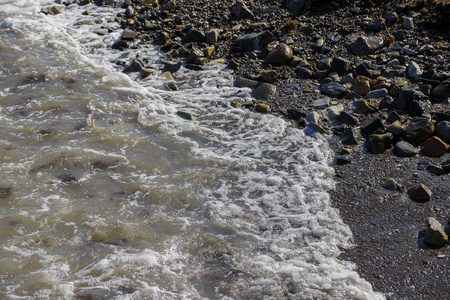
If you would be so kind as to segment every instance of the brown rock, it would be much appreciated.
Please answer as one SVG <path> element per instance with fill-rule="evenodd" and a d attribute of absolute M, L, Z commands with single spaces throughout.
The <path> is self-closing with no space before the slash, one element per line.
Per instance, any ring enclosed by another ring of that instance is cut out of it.
<path fill-rule="evenodd" d="M 359 75 L 359 76 L 356 77 L 353 83 L 353 91 L 361 95 L 365 96 L 370 90 L 370 84 L 369 79 L 368 77 Z"/>
<path fill-rule="evenodd" d="M 375 112 L 378 110 L 375 106 L 370 105 L 366 100 L 362 99 L 359 101 L 358 102 L 354 111 L 354 113 L 359 114 L 363 114 Z"/>
<path fill-rule="evenodd" d="M 256 108 L 255 106 L 256 111 L 263 113 L 267 113 L 271 110 L 270 109 L 269 105 L 264 104 L 260 103 L 256 104 Z"/>
<path fill-rule="evenodd" d="M 431 192 L 427 186 L 423 184 L 420 184 L 408 190 L 408 194 L 411 199 L 415 201 L 424 202 L 429 201 L 431 197 Z"/>
<path fill-rule="evenodd" d="M 433 136 L 426 140 L 426 141 L 423 147 L 423 152 L 428 155 L 433 156 L 439 157 L 443 155 L 448 151 L 449 147 L 449 145 L 447 144 L 438 137 L 434 136 Z"/>
<path fill-rule="evenodd" d="M 291 59 L 293 55 L 293 52 L 291 48 L 287 45 L 283 43 L 280 43 L 279 45 L 275 47 L 276 48 L 269 52 L 265 59 L 265 63 L 279 66 L 280 65 L 285 65 L 289 64 Z"/>

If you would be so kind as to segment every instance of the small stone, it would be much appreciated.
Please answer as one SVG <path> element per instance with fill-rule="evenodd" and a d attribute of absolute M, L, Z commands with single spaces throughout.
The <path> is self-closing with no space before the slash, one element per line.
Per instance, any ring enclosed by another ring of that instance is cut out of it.
<path fill-rule="evenodd" d="M 318 133 L 322 134 L 326 133 L 326 130 L 322 127 L 319 125 L 315 123 L 309 123 L 306 128 L 305 131 L 308 135 L 315 135 L 313 134 Z"/>
<path fill-rule="evenodd" d="M 255 108 L 256 110 L 257 111 L 263 113 L 267 113 L 271 110 L 270 109 L 269 105 L 261 103 L 257 103 Z"/>
<path fill-rule="evenodd" d="M 426 140 L 422 150 L 426 154 L 432 156 L 439 157 L 443 155 L 448 152 L 449 146 L 448 144 L 447 144 L 438 137 L 434 136 L 432 136 Z"/>
<path fill-rule="evenodd" d="M 394 145 L 394 151 L 397 156 L 402 157 L 412 157 L 418 154 L 419 153 L 419 149 L 416 148 L 407 142 L 405 141 L 400 141 Z"/>
<path fill-rule="evenodd" d="M 232 7 L 231 12 L 234 17 L 240 20 L 241 19 L 249 19 L 254 18 L 254 15 L 245 4 L 243 1 L 237 1 L 237 3 Z"/>
<path fill-rule="evenodd" d="M 170 11 L 175 9 L 176 7 L 176 0 L 168 0 L 170 1 L 165 1 L 165 3 L 160 6 L 160 10 L 163 11 Z"/>
<path fill-rule="evenodd" d="M 305 4 L 305 0 L 286 0 L 285 3 L 286 8 L 290 11 L 295 14 L 297 14 L 304 8 Z"/>
<path fill-rule="evenodd" d="M 314 123 L 319 124 L 320 116 L 318 112 L 314 111 L 310 113 L 305 117 L 306 118 L 304 119 L 310 123 Z"/>
<path fill-rule="evenodd" d="M 450 121 L 444 121 L 446 120 L 439 122 L 436 127 L 436 132 L 437 136 L 447 143 L 450 143 Z"/>
<path fill-rule="evenodd" d="M 438 165 L 432 164 L 431 164 L 427 166 L 426 169 L 429 173 L 434 175 L 439 176 L 447 174 L 447 173 L 444 168 Z"/>
<path fill-rule="evenodd" d="M 420 184 L 416 186 L 407 191 L 410 198 L 414 201 L 421 202 L 425 202 L 430 200 L 431 198 L 432 193 L 431 192 L 427 186 L 423 184 Z"/>
<path fill-rule="evenodd" d="M 54 14 L 60 14 L 62 12 L 63 8 L 64 7 L 58 6 L 54 6 L 51 8 L 51 12 Z"/>
<path fill-rule="evenodd" d="M 349 128 L 345 129 L 341 136 L 341 143 L 345 145 L 357 145 L 360 138 L 360 136 L 358 132 L 353 128 Z"/>
<path fill-rule="evenodd" d="M 382 187 L 388 190 L 401 192 L 402 190 L 403 192 L 404 187 L 396 182 L 393 178 L 388 178 L 383 182 Z"/>
<path fill-rule="evenodd" d="M 384 42 L 383 38 L 380 36 L 373 36 L 371 37 L 359 37 L 355 42 L 350 45 L 350 48 L 353 53 L 357 55 L 367 55 L 372 53 L 383 46 Z"/>
<path fill-rule="evenodd" d="M 427 231 L 424 238 L 424 242 L 430 245 L 438 247 L 442 247 L 448 243 L 448 237 L 443 227 L 439 221 L 432 217 L 427 218 Z"/>
<path fill-rule="evenodd" d="M 155 74 L 155 71 L 151 69 L 146 68 L 142 68 L 140 71 L 140 75 L 142 79 L 143 79 L 151 75 Z"/>
<path fill-rule="evenodd" d="M 391 132 L 394 136 L 399 137 L 405 132 L 405 128 L 401 125 L 400 121 L 395 121 L 388 126 L 386 130 L 387 132 Z"/>
<path fill-rule="evenodd" d="M 275 47 L 275 49 L 269 52 L 265 59 L 265 63 L 274 65 L 278 66 L 290 64 L 289 63 L 293 55 L 293 52 L 291 48 L 287 45 L 283 43 L 280 43 L 279 45 Z"/>
<path fill-rule="evenodd" d="M 123 71 L 124 73 L 139 72 L 144 68 L 144 65 L 142 61 L 138 59 L 134 59 L 127 65 L 125 67 Z"/>
<path fill-rule="evenodd" d="M 330 103 L 329 104 L 329 99 L 325 98 L 321 98 L 321 99 L 316 100 L 312 102 L 308 103 L 307 108 L 312 109 L 320 109 L 328 107 Z"/>
<path fill-rule="evenodd" d="M 361 126 L 361 131 L 364 132 L 372 132 L 377 130 L 378 129 L 384 130 L 384 125 L 379 117 L 373 119 L 364 121 Z"/>
<path fill-rule="evenodd" d="M 126 29 L 122 32 L 121 39 L 122 40 L 127 41 L 131 41 L 135 39 L 138 35 L 138 33 L 130 29 Z"/>
<path fill-rule="evenodd" d="M 205 41 L 206 37 L 204 33 L 200 30 L 193 28 L 191 28 L 186 34 L 182 40 L 183 43 L 197 42 L 200 43 Z"/>
<path fill-rule="evenodd" d="M 313 74 L 312 74 L 311 70 L 308 70 L 310 69 L 303 67 L 299 67 L 301 68 L 298 68 L 297 72 L 298 76 L 302 79 L 306 79 L 310 78 Z"/>
<path fill-rule="evenodd" d="M 239 47 L 243 49 L 241 50 L 248 51 L 261 50 L 263 47 L 273 41 L 274 39 L 273 35 L 268 31 L 263 31 L 254 33 L 242 36 L 236 39 L 235 44 Z"/>
<path fill-rule="evenodd" d="M 340 114 L 344 109 L 344 106 L 341 104 L 336 104 L 338 105 L 333 105 L 327 108 L 326 107 L 325 113 L 329 120 L 333 120 L 337 119 Z"/>
<path fill-rule="evenodd" d="M 237 107 L 241 107 L 245 102 L 243 99 L 239 98 L 235 98 L 231 100 L 230 103 L 231 106 L 237 108 Z"/>
<path fill-rule="evenodd" d="M 428 97 L 421 92 L 415 89 L 402 89 L 398 98 L 396 105 L 398 109 L 407 113 L 411 116 L 420 116 L 425 113 L 430 109 L 431 105 L 432 104 L 428 101 Z"/>
<path fill-rule="evenodd" d="M 258 86 L 253 90 L 252 95 L 255 99 L 262 100 L 270 100 L 271 97 L 275 95 L 276 91 L 276 86 L 272 84 L 268 83 L 261 83 L 263 84 L 258 84 Z"/>
<path fill-rule="evenodd" d="M 431 91 L 432 96 L 440 98 L 446 98 L 450 97 L 450 79 L 449 79 L 442 82 L 435 88 Z"/>

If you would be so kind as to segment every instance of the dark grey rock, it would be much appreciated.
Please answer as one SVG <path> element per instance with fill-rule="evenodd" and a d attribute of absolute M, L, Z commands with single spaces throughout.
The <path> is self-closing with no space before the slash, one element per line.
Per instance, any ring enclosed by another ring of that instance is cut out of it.
<path fill-rule="evenodd" d="M 312 102 L 308 103 L 307 108 L 316 109 L 322 109 L 328 107 L 330 103 L 329 99 L 323 98 L 316 100 Z"/>
<path fill-rule="evenodd" d="M 285 4 L 287 9 L 293 13 L 296 14 L 298 13 L 304 8 L 305 4 L 305 0 L 286 0 Z"/>
<path fill-rule="evenodd" d="M 435 97 L 442 98 L 446 98 L 450 97 L 450 79 L 449 79 L 440 83 L 437 87 L 432 90 L 432 95 Z"/>
<path fill-rule="evenodd" d="M 131 41 L 135 39 L 138 35 L 138 33 L 133 30 L 129 29 L 126 29 L 122 32 L 121 36 L 121 40 L 127 41 Z"/>
<path fill-rule="evenodd" d="M 260 31 L 262 32 L 257 32 L 242 36 L 237 39 L 236 38 L 235 44 L 239 47 L 243 49 L 244 51 L 248 51 L 261 50 L 264 46 L 268 44 L 274 40 L 274 36 L 268 31 Z"/>
<path fill-rule="evenodd" d="M 189 120 L 195 120 L 195 115 L 193 113 L 189 112 L 181 111 L 176 111 L 177 115 L 184 119 Z"/>
<path fill-rule="evenodd" d="M 412 61 L 408 66 L 407 71 L 407 76 L 410 78 L 415 79 L 419 78 L 422 74 L 422 71 L 420 67 L 416 62 Z"/>
<path fill-rule="evenodd" d="M 336 82 L 330 82 L 332 83 L 322 84 L 320 85 L 319 89 L 322 93 L 334 98 L 338 98 L 342 96 L 347 93 L 347 90 L 340 84 Z"/>
<path fill-rule="evenodd" d="M 349 154 L 341 154 L 343 155 L 338 155 L 336 158 L 336 162 L 338 165 L 342 165 L 351 163 L 353 159 L 353 157 Z"/>
<path fill-rule="evenodd" d="M 382 37 L 378 36 L 373 36 L 369 37 L 359 37 L 355 42 L 350 45 L 350 48 L 353 53 L 357 55 L 367 55 L 372 53 L 378 49 L 383 45 L 384 41 Z"/>
<path fill-rule="evenodd" d="M 367 25 L 367 29 L 371 31 L 378 32 L 384 29 L 385 25 L 383 19 L 379 18 L 371 22 Z"/>
<path fill-rule="evenodd" d="M 254 15 L 252 11 L 247 7 L 243 1 L 237 1 L 236 3 L 231 10 L 231 14 L 236 18 L 240 20 L 241 19 L 249 19 L 254 18 Z"/>
<path fill-rule="evenodd" d="M 321 58 L 317 63 L 317 68 L 320 70 L 325 70 L 330 69 L 331 65 L 331 58 Z"/>
<path fill-rule="evenodd" d="M 373 134 L 369 137 L 368 142 L 368 147 L 371 153 L 376 154 L 381 154 L 385 152 L 386 148 L 392 144 L 393 138 L 393 137 L 392 133 L 386 133 L 382 134 Z"/>
<path fill-rule="evenodd" d="M 399 96 L 397 100 L 397 104 L 396 105 L 398 109 L 407 113 L 411 116 L 420 116 L 425 113 L 429 111 L 431 104 L 428 99 L 428 97 L 421 92 L 415 89 L 402 89 Z"/>
<path fill-rule="evenodd" d="M 427 166 L 426 169 L 429 173 L 434 175 L 439 176 L 447 174 L 447 173 L 444 168 L 438 165 L 432 164 L 431 164 Z"/>
<path fill-rule="evenodd" d="M 364 132 L 372 132 L 378 130 L 376 129 L 380 129 L 384 130 L 384 125 L 382 121 L 379 117 L 373 119 L 364 121 L 361 126 L 361 131 Z"/>
<path fill-rule="evenodd" d="M 272 84 L 268 83 L 259 83 L 257 87 L 253 90 L 252 95 L 255 99 L 262 100 L 268 100 L 275 95 L 276 91 L 276 86 Z"/>
<path fill-rule="evenodd" d="M 359 119 L 355 116 L 348 112 L 344 111 L 342 111 L 339 115 L 337 119 L 339 121 L 350 126 L 354 126 L 359 125 Z"/>
<path fill-rule="evenodd" d="M 340 74 L 341 75 L 342 75 L 348 72 L 350 66 L 350 62 L 346 59 L 341 57 L 334 57 L 331 62 L 330 66 L 331 70 Z"/>
<path fill-rule="evenodd" d="M 422 149 L 423 153 L 428 154 L 426 155 L 432 156 L 439 157 L 443 155 L 448 152 L 449 146 L 449 145 L 443 141 L 443 140 L 436 136 L 432 136 L 426 140 L 424 145 Z"/>
<path fill-rule="evenodd" d="M 396 191 L 400 192 L 404 190 L 404 187 L 396 182 L 393 178 L 388 178 L 383 182 L 382 187 L 384 188 L 391 191 Z"/>
<path fill-rule="evenodd" d="M 417 117 L 413 119 L 410 125 L 406 127 L 405 134 L 404 133 L 405 140 L 415 145 L 416 145 L 424 141 L 433 135 L 435 127 L 433 122 L 429 118 L 421 117 Z"/>
<path fill-rule="evenodd" d="M 394 151 L 397 156 L 402 157 L 412 157 L 418 154 L 419 153 L 419 149 L 416 148 L 409 143 L 405 141 L 400 141 L 394 145 Z"/>
<path fill-rule="evenodd" d="M 389 26 L 394 24 L 398 21 L 398 17 L 397 13 L 393 12 L 387 12 L 382 15 L 382 16 L 386 21 L 386 26 L 387 24 Z"/>
<path fill-rule="evenodd" d="M 394 30 L 392 33 L 392 34 L 395 38 L 396 41 L 404 41 L 406 38 L 406 30 Z"/>
<path fill-rule="evenodd" d="M 184 37 L 182 41 L 183 43 L 196 42 L 200 43 L 205 41 L 206 40 L 206 36 L 205 35 L 201 30 L 193 28 L 191 28 Z"/>
<path fill-rule="evenodd" d="M 349 128 L 345 129 L 341 136 L 341 143 L 345 145 L 357 145 L 360 138 L 360 136 L 358 132 L 353 128 Z"/>
<path fill-rule="evenodd" d="M 288 118 L 296 121 L 306 116 L 305 112 L 301 110 L 293 108 L 288 108 L 287 111 L 287 116 Z"/>
<path fill-rule="evenodd" d="M 388 93 L 387 89 L 383 88 L 375 90 L 368 92 L 366 96 L 368 98 L 379 98 L 384 97 L 388 95 Z"/>
<path fill-rule="evenodd" d="M 442 121 L 438 123 L 436 127 L 436 132 L 437 136 L 441 138 L 445 142 L 450 144 L 450 121 Z"/>
<path fill-rule="evenodd" d="M 124 73 L 139 72 L 144 68 L 144 63 L 139 59 L 134 59 L 127 65 L 126 66 L 123 71 Z"/>
<path fill-rule="evenodd" d="M 408 190 L 408 194 L 410 198 L 414 201 L 423 202 L 429 201 L 431 198 L 432 193 L 431 192 L 427 186 L 423 184 L 419 184 Z"/>
<path fill-rule="evenodd" d="M 313 74 L 312 74 L 311 70 L 308 69 L 304 67 L 299 67 L 301 68 L 298 68 L 297 72 L 298 76 L 302 79 L 306 79 L 310 78 Z"/>

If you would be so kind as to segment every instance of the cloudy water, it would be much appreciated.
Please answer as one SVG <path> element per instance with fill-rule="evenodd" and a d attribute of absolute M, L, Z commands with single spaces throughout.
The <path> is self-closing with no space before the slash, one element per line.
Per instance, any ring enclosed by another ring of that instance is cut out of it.
<path fill-rule="evenodd" d="M 47 2 L 0 0 L 0 299 L 374 299 L 383 297 L 373 291 L 371 285 L 359 277 L 353 264 L 337 259 L 342 250 L 351 246 L 352 234 L 331 205 L 328 191 L 333 188 L 332 154 L 323 138 L 311 138 L 282 119 L 230 106 L 230 101 L 237 97 L 250 101 L 249 90 L 232 88 L 232 74 L 225 69 L 211 66 L 202 71 L 192 71 L 183 67 L 174 74 L 179 91 L 169 91 L 166 87 L 168 80 L 160 76 L 161 54 L 151 47 L 121 52 L 110 49 L 121 33 L 117 23 L 107 21 L 120 10 L 90 5 L 82 7 L 72 5 L 59 15 L 47 16 L 38 12 Z M 157 72 L 142 81 L 133 74 L 125 75 L 114 61 L 129 62 L 138 55 L 147 60 Z M 179 111 L 195 115 L 194 120 L 183 119 Z M 107 34 L 101 36 L 93 33 L 100 28 Z"/>

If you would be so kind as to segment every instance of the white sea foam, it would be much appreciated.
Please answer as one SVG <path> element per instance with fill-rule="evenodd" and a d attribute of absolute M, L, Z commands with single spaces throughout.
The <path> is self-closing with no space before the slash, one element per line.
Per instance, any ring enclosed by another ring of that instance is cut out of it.
<path fill-rule="evenodd" d="M 328 191 L 334 187 L 330 164 L 332 154 L 324 137 L 313 138 L 279 118 L 232 107 L 228 104 L 235 96 L 250 100 L 249 89 L 237 89 L 232 86 L 232 74 L 222 67 L 208 67 L 202 71 L 193 72 L 183 67 L 174 75 L 180 90 L 171 92 L 164 88 L 166 80 L 155 74 L 143 81 L 124 74 L 112 62 L 117 60 L 130 61 L 138 54 L 157 67 L 162 56 L 151 47 L 126 52 L 113 51 L 109 48 L 119 35 L 119 31 L 100 38 L 93 31 L 101 27 L 114 28 L 107 20 L 114 10 L 90 5 L 85 7 L 69 6 L 68 11 L 56 16 L 35 15 L 38 2 L 8 1 L 1 16 L 10 15 L 2 22 L 3 34 L 12 43 L 28 46 L 28 64 L 18 59 L 15 65 L 36 76 L 17 87 L 13 83 L 24 79 L 19 73 L 2 95 L 10 104 L 3 107 L 1 125 L 10 130 L 5 142 L 16 147 L 16 151 L 6 149 L 3 158 L 10 161 L 0 168 L 14 180 L 14 191 L 20 191 L 1 212 L 6 230 L 2 238 L 2 266 L 7 270 L 0 274 L 3 284 L 0 295 L 11 298 L 54 298 L 71 299 L 75 295 L 99 295 L 117 299 L 383 299 L 356 273 L 354 264 L 337 259 L 342 250 L 352 246 L 352 234 L 330 203 Z M 87 9 L 102 23 L 95 25 L 75 25 L 81 20 L 92 20 L 92 16 L 80 15 Z M 197 120 L 189 121 L 179 117 L 177 111 L 192 112 Z M 7 272 L 14 274 L 21 282 L 12 281 Z M 42 61 L 36 62 L 29 58 L 39 54 Z M 24 94 L 34 99 L 24 104 Z M 22 273 L 12 265 L 24 267 Z M 25 11 L 27 18 L 22 18 L 20 11 Z M 23 94 L 13 94 L 19 88 Z M 45 78 L 39 81 L 40 72 Z"/>

